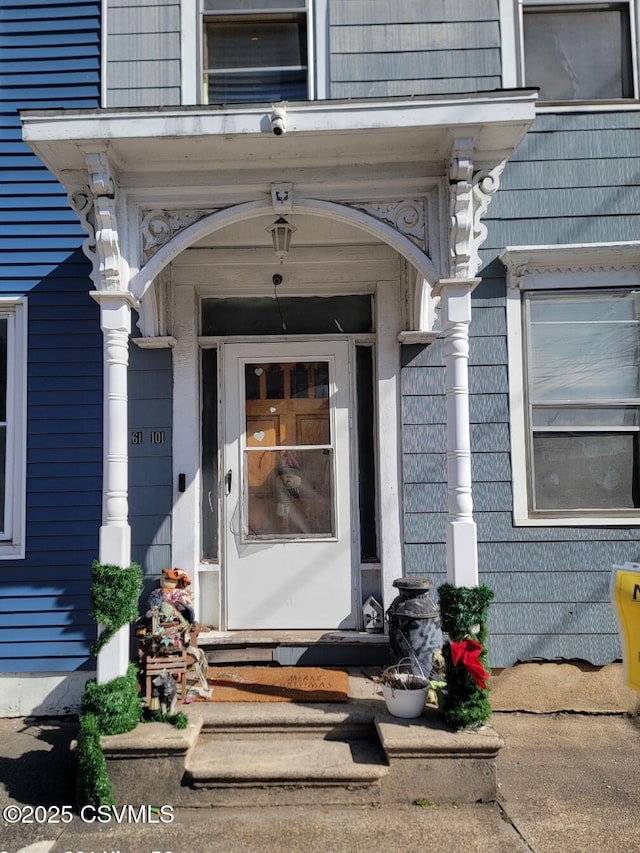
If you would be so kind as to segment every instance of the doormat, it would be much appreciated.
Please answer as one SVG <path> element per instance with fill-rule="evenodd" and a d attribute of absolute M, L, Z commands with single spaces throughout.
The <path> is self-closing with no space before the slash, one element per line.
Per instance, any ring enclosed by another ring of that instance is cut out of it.
<path fill-rule="evenodd" d="M 213 691 L 210 702 L 237 702 L 252 703 L 275 702 L 346 702 L 348 698 L 348 673 L 342 670 L 307 667 L 294 667 L 227 666 L 223 667 L 209 667 L 207 679 Z"/>

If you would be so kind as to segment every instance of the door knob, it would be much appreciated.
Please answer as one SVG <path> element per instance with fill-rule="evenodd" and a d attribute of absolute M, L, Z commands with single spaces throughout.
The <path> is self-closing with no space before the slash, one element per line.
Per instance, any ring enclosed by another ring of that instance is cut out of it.
<path fill-rule="evenodd" d="M 225 478 L 226 494 L 229 495 L 231 491 L 232 477 L 232 471 L 230 468 L 229 471 L 226 473 Z"/>

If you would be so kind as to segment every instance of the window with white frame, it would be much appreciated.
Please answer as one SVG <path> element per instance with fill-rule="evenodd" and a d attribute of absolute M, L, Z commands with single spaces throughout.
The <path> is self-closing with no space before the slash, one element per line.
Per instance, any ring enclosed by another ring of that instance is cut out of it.
<path fill-rule="evenodd" d="M 543 249 L 507 249 L 501 254 L 511 276 L 508 297 L 508 320 L 510 407 L 515 522 L 549 524 L 640 524 L 640 268 L 631 266 L 625 270 L 597 266 L 589 274 L 579 267 L 579 247 L 554 247 L 545 259 Z M 570 266 L 562 270 L 562 255 L 571 256 Z"/>
<path fill-rule="evenodd" d="M 0 298 L 0 549 L 0 559 L 24 557 L 25 492 L 26 402 L 26 301 L 22 299 Z"/>
<path fill-rule="evenodd" d="M 540 88 L 540 102 L 600 101 L 635 98 L 636 94 L 635 72 L 635 0 L 625 0 L 621 2 L 590 2 L 542 0 L 521 0 L 521 51 L 523 66 L 523 82 L 525 86 Z"/>
<path fill-rule="evenodd" d="M 203 0 L 203 35 L 204 101 L 211 104 L 255 103 L 303 100 L 313 97 L 311 77 L 309 73 L 311 37 L 308 0 Z"/>

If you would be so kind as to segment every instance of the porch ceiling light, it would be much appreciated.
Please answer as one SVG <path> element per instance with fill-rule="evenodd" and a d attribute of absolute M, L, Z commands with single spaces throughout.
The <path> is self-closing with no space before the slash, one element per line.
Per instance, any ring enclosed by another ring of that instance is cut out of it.
<path fill-rule="evenodd" d="M 281 262 L 289 253 L 292 235 L 297 229 L 288 222 L 284 217 L 280 217 L 270 226 L 266 230 L 271 233 L 274 252 Z"/>

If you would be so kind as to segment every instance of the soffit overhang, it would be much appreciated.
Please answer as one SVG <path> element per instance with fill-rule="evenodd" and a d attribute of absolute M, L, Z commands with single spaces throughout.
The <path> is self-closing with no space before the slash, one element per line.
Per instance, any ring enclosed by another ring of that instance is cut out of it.
<path fill-rule="evenodd" d="M 473 170 L 490 169 L 508 159 L 523 138 L 534 119 L 535 90 L 501 90 L 492 93 L 405 99 L 322 101 L 287 104 L 287 133 L 274 137 L 270 124 L 271 104 L 216 107 L 22 111 L 23 139 L 65 187 L 71 188 L 86 169 L 86 154 L 105 150 L 122 186 L 154 186 L 162 174 L 165 191 L 170 185 L 184 186 L 185 179 L 211 173 L 245 175 L 247 181 L 267 169 L 284 175 L 311 169 L 326 177 L 331 169 L 346 173 L 366 167 L 401 168 L 405 180 L 413 175 L 446 176 L 455 139 L 472 139 Z M 375 184 L 374 171 L 368 177 Z"/>

